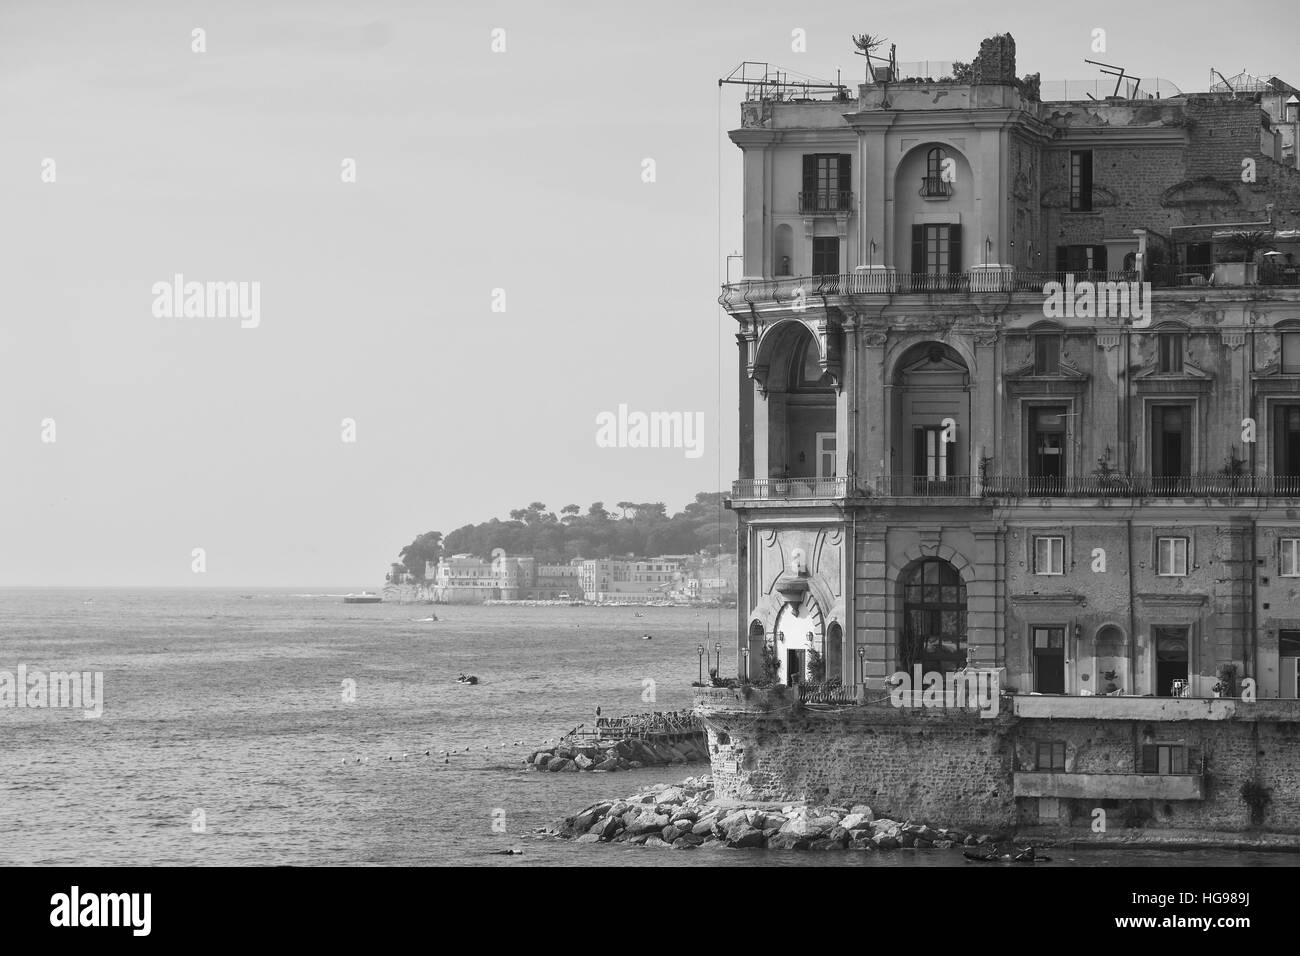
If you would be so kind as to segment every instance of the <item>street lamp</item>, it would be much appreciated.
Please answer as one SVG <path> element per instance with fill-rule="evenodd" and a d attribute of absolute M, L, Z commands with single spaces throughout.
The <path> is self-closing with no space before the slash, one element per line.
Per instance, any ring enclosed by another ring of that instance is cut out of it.
<path fill-rule="evenodd" d="M 697 645 L 697 659 L 699 667 L 699 683 L 703 684 L 703 667 L 702 662 L 705 651 L 705 646 L 701 643 Z"/>
<path fill-rule="evenodd" d="M 865 685 L 865 665 L 866 645 L 859 645 L 857 649 L 857 654 L 859 662 L 859 683 Z"/>
<path fill-rule="evenodd" d="M 749 677 L 749 648 L 747 647 L 742 649 L 744 664 L 744 680 L 748 683 Z"/>
<path fill-rule="evenodd" d="M 715 642 L 715 649 L 717 656 L 717 667 L 720 677 L 721 667 L 721 653 L 722 647 L 720 642 Z"/>

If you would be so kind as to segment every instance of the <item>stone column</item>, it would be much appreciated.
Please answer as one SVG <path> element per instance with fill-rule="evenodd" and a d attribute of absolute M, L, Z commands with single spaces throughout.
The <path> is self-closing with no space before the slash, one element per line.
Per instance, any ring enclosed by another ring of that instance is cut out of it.
<path fill-rule="evenodd" d="M 879 330 L 862 330 L 858 335 L 861 360 L 858 376 L 860 384 L 857 394 L 857 447 L 859 451 L 856 464 L 859 480 L 879 490 L 885 487 L 876 479 L 889 474 L 889 449 L 892 410 L 888 408 L 885 375 L 885 359 L 887 332 Z"/>

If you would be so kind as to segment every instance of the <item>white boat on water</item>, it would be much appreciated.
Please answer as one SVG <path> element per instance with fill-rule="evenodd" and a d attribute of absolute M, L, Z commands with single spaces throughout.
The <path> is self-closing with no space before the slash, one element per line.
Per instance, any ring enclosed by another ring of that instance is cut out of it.
<path fill-rule="evenodd" d="M 381 603 L 383 599 L 380 595 L 374 594 L 370 592 L 364 591 L 359 595 L 353 594 L 349 594 L 344 597 L 344 604 L 364 604 Z"/>

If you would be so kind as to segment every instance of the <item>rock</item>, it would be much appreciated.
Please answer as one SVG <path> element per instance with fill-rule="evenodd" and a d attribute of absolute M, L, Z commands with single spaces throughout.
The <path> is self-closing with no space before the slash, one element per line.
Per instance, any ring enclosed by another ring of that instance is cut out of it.
<path fill-rule="evenodd" d="M 620 762 L 617 758 L 608 758 L 596 764 L 592 767 L 592 771 L 602 771 L 606 772 L 617 771 L 621 769 Z"/>
<path fill-rule="evenodd" d="M 873 841 L 877 849 L 882 850 L 891 850 L 899 848 L 899 840 L 882 832 L 874 834 Z"/>
<path fill-rule="evenodd" d="M 766 812 L 763 814 L 764 828 L 781 828 L 788 822 L 789 818 L 783 814 L 772 812 Z"/>
<path fill-rule="evenodd" d="M 859 815 L 870 821 L 874 819 L 874 814 L 871 807 L 859 804 L 853 806 L 850 810 L 850 814 Z"/>
<path fill-rule="evenodd" d="M 953 846 L 955 841 L 946 839 L 937 841 L 932 845 L 937 849 L 944 850 L 949 849 Z"/>
<path fill-rule="evenodd" d="M 979 841 L 973 834 L 966 836 L 962 843 L 965 846 L 974 846 L 979 845 Z"/>
<path fill-rule="evenodd" d="M 940 838 L 938 833 L 933 829 L 928 826 L 923 825 L 918 827 L 913 828 L 911 832 L 913 833 L 917 840 L 924 840 L 931 843 Z"/>
<path fill-rule="evenodd" d="M 671 844 L 665 842 L 662 838 L 652 835 L 645 839 L 643 845 L 647 847 L 652 847 L 662 849 L 667 849 L 671 848 Z"/>
<path fill-rule="evenodd" d="M 888 833 L 896 833 L 900 828 L 900 823 L 886 818 L 876 819 L 871 821 L 871 826 L 874 832 L 879 833 L 883 832 Z"/>
<path fill-rule="evenodd" d="M 748 825 L 752 818 L 752 811 L 741 809 L 732 812 L 722 817 L 717 825 L 726 832 L 737 826 L 744 825 Z"/>
<path fill-rule="evenodd" d="M 599 804 L 585 810 L 576 817 L 574 823 L 574 829 L 585 833 L 599 820 L 604 817 L 610 808 L 611 804 Z"/>
<path fill-rule="evenodd" d="M 933 842 L 919 838 L 915 838 L 915 849 L 932 849 L 935 845 Z"/>
<path fill-rule="evenodd" d="M 627 842 L 634 845 L 644 845 L 652 835 L 651 833 L 644 833 L 642 834 L 628 837 Z"/>
<path fill-rule="evenodd" d="M 692 849 L 701 845 L 706 841 L 703 836 L 687 833 L 677 838 L 672 844 L 675 849 Z"/>
<path fill-rule="evenodd" d="M 909 831 L 901 831 L 897 836 L 897 841 L 900 847 L 907 848 L 913 847 L 916 842 L 915 835 Z"/>
<path fill-rule="evenodd" d="M 561 747 L 554 751 L 555 756 L 568 760 L 572 760 L 575 755 L 573 748 Z"/>
<path fill-rule="evenodd" d="M 548 763 L 554 758 L 551 754 L 544 752 L 539 752 L 535 757 L 533 765 L 537 770 L 546 770 Z"/>
<path fill-rule="evenodd" d="M 576 839 L 575 843 L 587 843 L 600 842 L 601 838 L 600 836 L 594 833 L 586 833 Z"/>
<path fill-rule="evenodd" d="M 717 817 L 707 816 L 694 824 L 691 828 L 691 833 L 698 835 L 708 835 L 712 830 Z"/>
<path fill-rule="evenodd" d="M 630 760 L 626 762 L 626 769 L 640 769 L 643 765 L 640 761 L 634 760 Z"/>
<path fill-rule="evenodd" d="M 580 753 L 573 759 L 574 764 L 581 770 L 586 770 L 590 769 L 595 765 L 595 761 L 584 754 Z"/>
<path fill-rule="evenodd" d="M 660 793 L 658 798 L 660 803 L 679 805 L 685 801 L 686 797 L 685 791 L 679 787 L 669 787 Z"/>
<path fill-rule="evenodd" d="M 840 848 L 846 847 L 850 840 L 849 832 L 841 826 L 835 826 L 827 833 L 826 838 L 837 843 Z"/>
<path fill-rule="evenodd" d="M 726 845 L 735 848 L 760 848 L 764 846 L 764 835 L 761 830 L 756 829 L 746 824 L 741 824 L 729 830 L 726 841 Z"/>
<path fill-rule="evenodd" d="M 574 759 L 576 762 L 577 756 L 582 756 L 593 762 L 603 757 L 603 755 L 598 747 L 584 747 L 579 749 Z"/>
<path fill-rule="evenodd" d="M 966 836 L 965 832 L 954 830 L 946 830 L 940 829 L 941 838 L 958 843 L 964 843 Z"/>
<path fill-rule="evenodd" d="M 833 820 L 828 824 L 823 824 L 818 821 L 809 820 L 800 816 L 795 816 L 790 819 L 780 828 L 780 832 L 815 839 L 822 837 L 835 824 Z"/>
<path fill-rule="evenodd" d="M 685 833 L 682 829 L 670 823 L 669 825 L 665 826 L 661 832 L 661 838 L 670 845 Z"/>
<path fill-rule="evenodd" d="M 850 813 L 840 820 L 840 826 L 849 831 L 862 830 L 871 831 L 871 818 L 857 813 Z"/>
<path fill-rule="evenodd" d="M 574 766 L 571 760 L 557 756 L 547 762 L 546 769 L 549 772 L 558 772 L 566 770 L 570 766 Z"/>
<path fill-rule="evenodd" d="M 843 850 L 844 846 L 837 841 L 829 838 L 814 839 L 808 848 L 813 851 L 834 850 Z"/>
<path fill-rule="evenodd" d="M 609 841 L 625 827 L 620 817 L 610 815 L 599 821 L 589 830 L 589 835 L 596 835 L 598 839 Z"/>
<path fill-rule="evenodd" d="M 670 816 L 670 822 L 674 824 L 685 821 L 692 825 L 698 820 L 698 812 L 693 809 L 685 808 L 680 808 Z"/>
<path fill-rule="evenodd" d="M 807 850 L 812 842 L 805 836 L 801 836 L 790 833 L 778 832 L 775 836 L 771 837 L 768 843 L 768 849 L 795 850 Z"/>
<path fill-rule="evenodd" d="M 873 833 L 869 830 L 858 830 L 850 831 L 851 840 L 850 847 L 853 849 L 867 849 L 872 850 L 876 848 L 873 838 Z"/>

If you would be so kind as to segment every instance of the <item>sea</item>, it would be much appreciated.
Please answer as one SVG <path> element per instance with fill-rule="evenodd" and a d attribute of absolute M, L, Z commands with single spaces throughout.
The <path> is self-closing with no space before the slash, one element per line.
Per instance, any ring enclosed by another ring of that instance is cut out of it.
<path fill-rule="evenodd" d="M 808 866 L 911 867 L 967 865 L 958 851 L 801 853 L 725 849 L 663 850 L 614 844 L 579 845 L 533 832 L 602 798 L 617 797 L 707 771 L 703 764 L 607 773 L 537 773 L 523 769 L 528 753 L 596 716 L 689 708 L 703 642 L 710 649 L 734 624 L 734 610 L 669 607 L 347 605 L 341 598 L 357 588 L 277 589 L 0 589 L 0 670 L 103 672 L 103 715 L 89 718 L 77 709 L 0 708 L 0 865 L 317 866 Z M 1286 866 L 1300 863 L 1295 855 L 1256 852 L 1080 849 L 1055 848 L 1048 866 Z M 477 686 L 455 682 L 461 672 L 479 677 Z"/>

